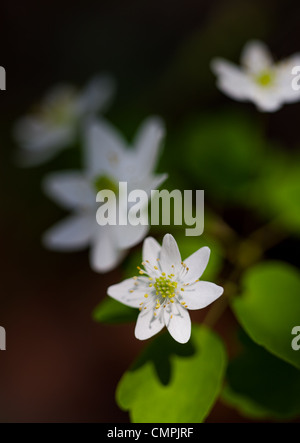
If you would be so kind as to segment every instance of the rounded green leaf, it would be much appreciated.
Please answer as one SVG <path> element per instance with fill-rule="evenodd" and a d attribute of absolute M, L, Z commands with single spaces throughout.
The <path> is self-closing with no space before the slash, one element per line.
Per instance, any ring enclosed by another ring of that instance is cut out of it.
<path fill-rule="evenodd" d="M 117 402 L 122 409 L 129 410 L 132 422 L 141 423 L 193 423 L 202 422 L 208 414 L 220 392 L 226 364 L 226 354 L 223 344 L 216 334 L 203 327 L 194 326 L 192 332 L 192 340 L 184 346 L 176 342 L 166 333 L 159 336 L 150 344 L 148 348 L 132 369 L 124 374 L 117 388 Z"/>
<path fill-rule="evenodd" d="M 300 351 L 294 351 L 291 345 L 293 337 L 291 333 L 294 326 L 300 325 L 300 275 L 297 269 L 285 263 L 277 262 L 265 262 L 254 267 L 245 273 L 242 282 L 242 295 L 232 300 L 232 308 L 237 318 L 245 330 L 254 341 L 263 346 L 270 352 L 299 368 L 300 368 Z"/>
<path fill-rule="evenodd" d="M 227 373 L 227 383 L 223 391 L 222 396 L 223 401 L 239 410 L 242 415 L 254 419 L 291 419 L 300 414 L 300 371 L 289 364 L 269 353 L 262 347 L 257 345 L 246 336 L 243 339 L 243 352 L 229 363 Z"/>

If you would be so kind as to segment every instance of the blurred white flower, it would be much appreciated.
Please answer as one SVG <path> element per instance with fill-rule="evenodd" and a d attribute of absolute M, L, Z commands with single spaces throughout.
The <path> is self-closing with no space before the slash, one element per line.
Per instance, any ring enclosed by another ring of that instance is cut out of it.
<path fill-rule="evenodd" d="M 68 147 L 75 140 L 78 133 L 79 125 L 88 117 L 100 111 L 105 110 L 111 100 L 114 93 L 115 87 L 114 81 L 109 76 L 98 76 L 93 78 L 81 92 L 77 91 L 72 85 L 59 85 L 54 88 L 47 94 L 42 102 L 33 113 L 20 119 L 16 124 L 14 130 L 14 136 L 21 149 L 18 153 L 17 158 L 21 166 L 32 166 L 40 164 L 52 158 L 60 151 Z"/>
<path fill-rule="evenodd" d="M 131 278 L 108 288 L 108 295 L 126 305 L 140 309 L 135 330 L 135 337 L 143 341 L 158 333 L 165 325 L 173 338 L 180 343 L 185 343 L 189 340 L 191 333 L 191 322 L 188 310 L 203 309 L 222 295 L 223 288 L 212 283 L 199 280 L 209 261 L 210 251 L 208 247 L 201 248 L 183 262 L 176 241 L 172 235 L 166 234 L 163 240 L 162 248 L 153 237 L 149 237 L 144 241 L 143 250 L 143 269 L 138 267 L 140 276 Z"/>
<path fill-rule="evenodd" d="M 268 49 L 264 43 L 255 40 L 247 43 L 242 53 L 241 60 L 241 68 L 221 58 L 217 58 L 213 60 L 211 66 L 218 79 L 217 84 L 220 90 L 232 98 L 239 101 L 252 101 L 260 111 L 269 112 L 274 112 L 281 108 L 284 103 L 290 103 L 300 101 L 300 91 L 295 91 L 292 87 L 292 82 L 293 78 L 292 71 L 293 67 L 300 64 L 300 54 L 296 54 L 280 62 L 274 62 Z"/>
<path fill-rule="evenodd" d="M 103 120 L 92 120 L 87 123 L 86 128 L 85 172 L 71 171 L 53 173 L 47 176 L 44 182 L 44 190 L 54 200 L 63 207 L 74 212 L 71 216 L 56 225 L 45 234 L 44 243 L 49 249 L 64 251 L 74 251 L 90 246 L 90 265 L 97 272 L 107 272 L 116 267 L 123 258 L 127 249 L 139 243 L 145 236 L 149 228 L 142 225 L 133 226 L 129 225 L 121 226 L 98 226 L 96 219 L 97 206 L 96 199 L 97 193 L 103 189 L 118 190 L 119 181 L 126 181 L 128 185 L 128 192 L 132 189 L 140 189 L 146 191 L 149 196 L 151 189 L 156 189 L 166 178 L 166 174 L 154 175 L 153 171 L 157 160 L 162 139 L 164 135 L 164 126 L 159 118 L 149 118 L 142 125 L 134 141 L 133 149 L 129 148 L 126 142 L 116 129 Z"/>

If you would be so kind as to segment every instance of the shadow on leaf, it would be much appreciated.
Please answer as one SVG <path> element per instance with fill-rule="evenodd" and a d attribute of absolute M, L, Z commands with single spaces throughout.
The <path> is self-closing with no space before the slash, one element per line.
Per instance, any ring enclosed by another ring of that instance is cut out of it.
<path fill-rule="evenodd" d="M 168 385 L 171 379 L 171 358 L 173 355 L 181 357 L 192 357 L 195 353 L 195 348 L 191 341 L 183 345 L 177 342 L 171 337 L 169 333 L 164 333 L 151 342 L 131 368 L 130 371 L 132 372 L 138 369 L 148 362 L 152 363 L 155 369 L 157 375 L 160 381 L 164 385 Z"/>

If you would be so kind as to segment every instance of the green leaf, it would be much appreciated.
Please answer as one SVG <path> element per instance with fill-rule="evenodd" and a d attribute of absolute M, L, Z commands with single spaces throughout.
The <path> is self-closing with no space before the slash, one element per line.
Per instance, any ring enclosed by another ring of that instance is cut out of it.
<path fill-rule="evenodd" d="M 245 330 L 255 342 L 265 347 L 268 351 L 299 368 L 300 368 L 300 352 L 294 351 L 291 346 L 292 337 L 291 332 L 294 326 L 300 325 L 300 276 L 297 269 L 285 263 L 277 262 L 265 262 L 254 267 L 245 274 L 242 281 L 243 290 L 242 295 L 232 300 L 232 308 L 237 318 Z"/>
<path fill-rule="evenodd" d="M 192 332 L 192 339 L 188 344 L 184 345 L 175 342 L 168 333 L 158 336 L 149 346 L 133 368 L 124 374 L 118 386 L 116 395 L 119 406 L 125 410 L 129 410 L 132 422 L 161 423 L 193 423 L 202 422 L 208 414 L 220 392 L 226 363 L 226 353 L 222 342 L 214 333 L 204 327 L 194 326 Z"/>
<path fill-rule="evenodd" d="M 118 323 L 122 323 L 136 321 L 137 315 L 139 311 L 137 309 L 131 308 L 109 297 L 108 297 L 101 301 L 100 303 L 95 309 L 93 313 L 93 319 L 98 322 L 103 323 L 112 323 L 110 324 Z"/>
<path fill-rule="evenodd" d="M 256 345 L 251 339 L 244 334 L 243 341 L 244 348 L 241 354 L 229 363 L 227 373 L 227 384 L 224 389 L 222 395 L 224 402 L 238 409 L 241 414 L 254 419 L 291 419 L 300 414 L 300 371 L 282 360 L 277 358 L 260 346 Z"/>
<path fill-rule="evenodd" d="M 184 156 L 178 156 L 178 160 L 183 163 L 188 173 L 192 175 L 199 189 L 204 189 L 216 199 L 221 199 L 226 201 L 245 200 L 246 193 L 250 192 L 252 184 L 259 174 L 263 167 L 264 151 L 264 140 L 259 127 L 247 114 L 227 112 L 223 113 L 206 114 L 199 116 L 187 125 L 180 140 L 181 145 L 184 146 Z"/>
<path fill-rule="evenodd" d="M 276 218 L 277 223 L 293 233 L 300 234 L 300 157 L 291 158 L 279 153 L 275 153 L 270 159 L 269 164 L 261 178 L 257 183 L 256 188 L 255 195 L 253 199 L 253 205 L 259 209 L 262 214 L 272 218 Z"/>
<path fill-rule="evenodd" d="M 269 418 L 279 418 L 274 412 L 264 407 L 257 403 L 251 398 L 250 398 L 245 394 L 241 394 L 236 392 L 228 385 L 226 385 L 223 390 L 221 397 L 222 401 L 227 405 L 232 407 L 238 410 L 240 414 L 248 418 L 253 419 L 261 419 L 261 420 Z"/>

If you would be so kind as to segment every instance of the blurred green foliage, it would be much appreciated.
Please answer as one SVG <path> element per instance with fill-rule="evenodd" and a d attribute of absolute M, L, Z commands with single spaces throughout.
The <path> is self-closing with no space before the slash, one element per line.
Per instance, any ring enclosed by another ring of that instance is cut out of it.
<path fill-rule="evenodd" d="M 185 174 L 192 175 L 195 185 L 206 191 L 210 199 L 222 200 L 226 202 L 243 201 L 248 194 L 251 185 L 263 171 L 265 154 L 265 142 L 259 126 L 246 114 L 225 111 L 202 115 L 189 120 L 178 141 L 184 150 L 184 155 L 178 159 L 185 167 Z"/>
<path fill-rule="evenodd" d="M 131 308 L 107 296 L 103 301 L 100 302 L 93 312 L 93 319 L 98 322 L 106 324 L 110 324 L 123 323 L 129 322 L 136 321 L 137 315 L 139 311 L 137 309 Z"/>
<path fill-rule="evenodd" d="M 253 208 L 259 211 L 263 217 L 270 219 L 275 219 L 278 226 L 290 233 L 295 234 L 299 236 L 300 232 L 300 160 L 299 155 L 292 154 L 288 155 L 282 151 L 276 151 L 269 154 L 268 161 L 265 165 L 263 174 L 256 183 L 252 198 L 252 202 Z"/>

